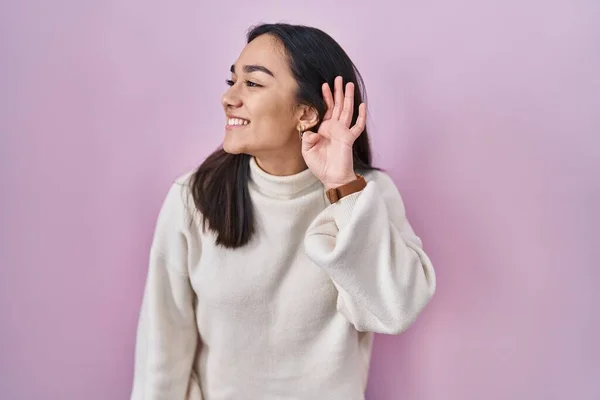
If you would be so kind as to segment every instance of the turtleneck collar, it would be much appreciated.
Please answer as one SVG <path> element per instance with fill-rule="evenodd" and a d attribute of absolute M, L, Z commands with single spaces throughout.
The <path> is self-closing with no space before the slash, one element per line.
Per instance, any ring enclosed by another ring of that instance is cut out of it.
<path fill-rule="evenodd" d="M 292 198 L 310 188 L 320 182 L 312 173 L 308 168 L 296 174 L 287 176 L 278 176 L 272 175 L 266 172 L 259 167 L 254 157 L 250 157 L 250 177 L 260 191 L 267 195 L 284 198 Z"/>

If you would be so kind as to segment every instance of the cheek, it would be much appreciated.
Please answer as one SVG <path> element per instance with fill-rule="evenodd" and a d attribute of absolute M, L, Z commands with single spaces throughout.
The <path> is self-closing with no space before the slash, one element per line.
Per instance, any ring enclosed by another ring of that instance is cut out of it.
<path fill-rule="evenodd" d="M 268 134 L 276 133 L 280 135 L 286 131 L 294 129 L 293 124 L 293 111 L 291 102 L 287 99 L 280 97 L 271 96 L 256 104 L 256 111 L 254 114 L 253 123 L 257 121 L 256 127 L 260 127 L 261 133 Z"/>

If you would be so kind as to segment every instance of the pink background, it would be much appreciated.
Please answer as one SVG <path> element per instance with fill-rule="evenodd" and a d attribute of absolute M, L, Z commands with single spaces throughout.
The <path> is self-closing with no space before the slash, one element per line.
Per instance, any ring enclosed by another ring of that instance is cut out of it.
<path fill-rule="evenodd" d="M 0 399 L 92 400 L 128 399 L 131 384 L 134 338 L 151 236 L 157 212 L 172 178 L 196 165 L 221 142 L 224 121 L 219 101 L 230 66 L 243 46 L 246 27 L 259 21 L 285 21 L 310 24 L 326 30 L 340 42 L 362 71 L 369 91 L 370 125 L 378 165 L 389 170 L 404 196 L 411 221 L 421 235 L 438 271 L 438 294 L 416 324 L 402 337 L 377 337 L 368 394 L 370 400 L 600 399 L 600 314 L 595 287 L 599 284 L 600 160 L 600 4 L 597 0 L 581 1 L 434 1 L 302 2 L 248 1 L 215 2 L 24 0 L 1 3 L 0 16 Z"/>

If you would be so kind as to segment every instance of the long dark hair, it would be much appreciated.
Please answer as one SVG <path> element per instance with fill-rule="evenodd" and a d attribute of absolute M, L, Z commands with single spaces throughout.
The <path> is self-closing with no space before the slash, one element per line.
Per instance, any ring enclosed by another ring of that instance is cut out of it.
<path fill-rule="evenodd" d="M 255 231 L 253 206 L 248 187 L 250 172 L 249 162 L 250 156 L 246 154 L 228 154 L 221 148 L 209 156 L 198 168 L 192 176 L 190 182 L 190 190 L 195 206 L 202 216 L 203 229 L 207 227 L 217 234 L 216 243 L 227 248 L 238 248 L 248 243 Z M 276 38 L 283 44 L 288 58 L 290 69 L 298 84 L 297 101 L 301 104 L 313 106 L 317 111 L 321 121 L 326 111 L 326 105 L 322 97 L 321 87 L 325 81 L 333 88 L 335 76 L 342 76 L 345 82 L 355 83 L 353 125 L 358 115 L 358 107 L 366 98 L 364 83 L 360 74 L 346 53 L 334 39 L 321 30 L 307 26 L 284 24 L 263 24 L 251 28 L 247 35 L 247 43 L 264 34 L 269 34 Z M 365 172 L 376 168 L 371 165 L 372 157 L 366 128 L 353 144 L 353 157 L 354 167 L 357 172 Z M 312 129 L 318 130 L 318 125 Z"/>

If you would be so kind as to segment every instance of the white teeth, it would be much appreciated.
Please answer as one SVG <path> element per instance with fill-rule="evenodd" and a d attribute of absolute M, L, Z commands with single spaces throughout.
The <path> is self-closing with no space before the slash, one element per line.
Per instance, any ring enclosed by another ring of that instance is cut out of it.
<path fill-rule="evenodd" d="M 227 125 L 233 125 L 237 126 L 248 125 L 249 123 L 249 121 L 241 119 L 235 118 L 229 118 L 227 123 L 229 124 Z"/>

